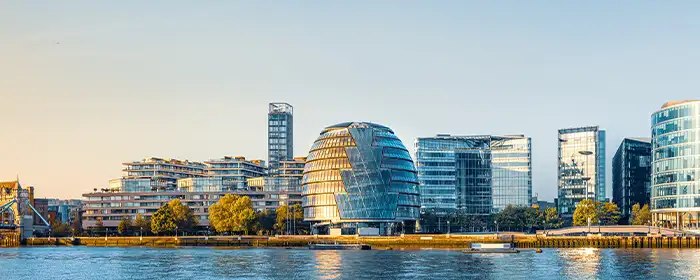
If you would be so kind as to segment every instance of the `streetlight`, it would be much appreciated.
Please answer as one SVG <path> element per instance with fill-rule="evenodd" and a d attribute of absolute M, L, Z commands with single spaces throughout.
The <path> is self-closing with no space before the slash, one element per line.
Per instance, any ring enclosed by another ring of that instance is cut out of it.
<path fill-rule="evenodd" d="M 498 227 L 498 222 L 496 221 L 494 221 L 496 228 L 496 233 L 498 236 L 498 230 L 499 232 Z"/>
<path fill-rule="evenodd" d="M 588 158 L 588 156 L 593 154 L 593 152 L 585 150 L 579 151 L 580 152 L 578 153 L 586 157 L 585 158 L 584 169 L 585 176 L 582 176 L 581 179 L 584 180 L 585 190 L 585 198 L 588 199 L 589 192 L 589 188 L 588 183 L 591 178 L 587 170 L 587 167 L 589 163 Z"/>
<path fill-rule="evenodd" d="M 140 240 L 142 240 L 143 234 L 142 232 L 143 228 L 144 227 L 140 227 Z"/>
<path fill-rule="evenodd" d="M 176 226 L 175 229 L 175 238 L 177 241 L 178 237 L 177 233 L 178 227 L 179 226 Z"/>
<path fill-rule="evenodd" d="M 449 236 L 450 232 L 450 222 L 448 219 L 447 223 L 447 227 L 448 231 L 447 233 Z"/>
<path fill-rule="evenodd" d="M 590 235 L 591 229 L 590 231 L 591 223 L 591 217 L 589 217 L 587 218 L 588 226 L 588 232 Z"/>

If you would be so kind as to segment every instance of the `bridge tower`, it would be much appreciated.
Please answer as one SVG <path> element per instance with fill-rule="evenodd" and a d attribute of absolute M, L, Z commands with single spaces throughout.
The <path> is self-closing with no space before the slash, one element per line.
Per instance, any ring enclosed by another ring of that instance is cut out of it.
<path fill-rule="evenodd" d="M 17 179 L 16 181 L 0 182 L 0 228 L 7 229 L 18 229 L 21 238 L 32 237 L 34 230 L 50 228 L 49 224 L 33 206 L 34 198 L 34 190 L 31 186 L 23 188 Z M 34 225 L 34 213 L 41 219 L 46 227 Z"/>

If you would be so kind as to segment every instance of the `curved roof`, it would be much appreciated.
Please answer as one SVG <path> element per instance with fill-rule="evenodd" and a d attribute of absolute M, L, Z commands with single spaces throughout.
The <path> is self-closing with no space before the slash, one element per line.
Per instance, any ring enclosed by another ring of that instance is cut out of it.
<path fill-rule="evenodd" d="M 671 101 L 667 102 L 662 105 L 661 109 L 663 109 L 674 106 L 686 103 L 696 102 L 700 101 L 700 100 L 679 100 L 677 101 Z"/>
<path fill-rule="evenodd" d="M 391 129 L 385 126 L 374 123 L 368 122 L 342 122 L 344 123 L 340 123 L 333 125 L 325 127 L 321 133 L 322 134 L 332 130 L 354 127 L 361 127 L 366 126 L 380 129 L 387 130 L 392 133 L 394 133 Z"/>

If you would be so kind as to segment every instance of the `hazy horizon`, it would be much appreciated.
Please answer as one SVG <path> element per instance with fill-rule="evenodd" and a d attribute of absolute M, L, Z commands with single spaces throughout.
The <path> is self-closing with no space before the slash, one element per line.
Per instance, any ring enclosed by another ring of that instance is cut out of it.
<path fill-rule="evenodd" d="M 4 108 L 0 111 L 2 138 L 0 149 L 0 181 L 14 180 L 18 173 L 22 184 L 35 186 L 36 197 L 81 198 L 81 194 L 107 186 L 108 180 L 122 176 L 121 163 L 153 156 L 201 161 L 233 154 L 267 160 L 267 103 L 287 102 L 294 106 L 294 153 L 303 157 L 324 126 L 347 121 L 370 121 L 391 127 L 413 154 L 414 138 L 446 133 L 456 135 L 491 134 L 523 134 L 532 138 L 533 192 L 550 202 L 557 194 L 557 129 L 596 125 L 607 131 L 607 196 L 611 197 L 611 160 L 623 137 L 650 137 L 650 115 L 668 100 L 697 99 L 700 37 L 699 3 L 689 1 L 664 4 L 650 1 L 616 2 L 599 1 L 573 2 L 530 1 L 478 2 L 455 1 L 437 2 L 404 1 L 191 3 L 186 1 L 42 2 L 9 1 L 0 4 L 0 95 Z"/>

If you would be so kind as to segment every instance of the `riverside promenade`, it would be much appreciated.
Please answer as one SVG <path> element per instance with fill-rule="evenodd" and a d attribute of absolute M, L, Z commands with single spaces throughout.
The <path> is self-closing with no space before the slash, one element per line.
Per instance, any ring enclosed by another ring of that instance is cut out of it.
<path fill-rule="evenodd" d="M 161 247 L 194 247 L 198 246 L 217 247 L 305 247 L 310 244 L 325 243 L 356 244 L 369 244 L 375 249 L 460 249 L 470 247 L 472 243 L 509 243 L 518 248 L 580 248 L 584 247 L 601 248 L 700 248 L 700 236 L 661 236 L 657 235 L 643 236 L 557 236 L 531 235 L 519 233 L 503 233 L 497 234 L 481 234 L 477 235 L 455 234 L 438 234 L 440 235 L 415 234 L 400 236 L 373 236 L 369 237 L 355 236 L 332 237 L 327 236 L 191 236 L 175 237 L 171 236 L 149 237 L 86 237 L 64 238 L 33 238 L 25 239 L 21 246 L 111 246 L 125 247 L 136 246 Z"/>

